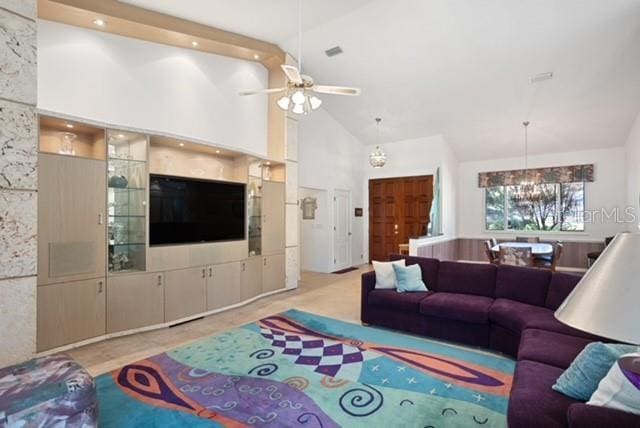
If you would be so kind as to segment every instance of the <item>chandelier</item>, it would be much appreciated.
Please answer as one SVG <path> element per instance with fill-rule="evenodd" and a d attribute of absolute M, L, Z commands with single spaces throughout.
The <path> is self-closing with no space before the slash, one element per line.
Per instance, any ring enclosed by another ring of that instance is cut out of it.
<path fill-rule="evenodd" d="M 524 171 L 525 175 L 524 178 L 517 186 L 516 192 L 513 196 L 513 200 L 519 205 L 525 205 L 534 204 L 540 201 L 543 196 L 540 190 L 540 187 L 534 183 L 530 176 L 530 171 L 528 168 L 528 127 L 531 123 L 528 121 L 523 121 L 525 140 L 525 167 Z"/>
<path fill-rule="evenodd" d="M 370 154 L 369 158 L 369 162 L 372 167 L 377 168 L 382 168 L 386 163 L 387 159 L 385 154 L 380 147 L 379 144 L 374 151 Z M 382 120 L 381 118 L 375 118 L 375 119 L 377 125 L 377 129 L 378 145 L 381 141 L 380 124 Z"/>

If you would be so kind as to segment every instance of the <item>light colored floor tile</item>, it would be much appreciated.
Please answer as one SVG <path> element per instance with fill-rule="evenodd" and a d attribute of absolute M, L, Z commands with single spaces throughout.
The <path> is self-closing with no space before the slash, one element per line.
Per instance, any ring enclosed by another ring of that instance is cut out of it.
<path fill-rule="evenodd" d="M 113 339 L 69 351 L 70 354 L 94 376 L 117 369 L 122 366 L 175 348 L 211 335 L 253 322 L 261 318 L 291 309 L 296 309 L 351 322 L 359 322 L 360 310 L 360 278 L 362 273 L 371 269 L 366 265 L 355 271 L 340 275 L 309 272 L 303 272 L 298 289 L 264 298 L 245 306 L 210 316 L 182 325 Z"/>

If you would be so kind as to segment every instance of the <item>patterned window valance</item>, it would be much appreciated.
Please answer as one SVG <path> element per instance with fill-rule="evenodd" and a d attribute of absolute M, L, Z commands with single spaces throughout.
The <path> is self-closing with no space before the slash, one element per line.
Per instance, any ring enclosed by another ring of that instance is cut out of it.
<path fill-rule="evenodd" d="M 484 172 L 479 174 L 479 187 L 484 188 L 488 187 L 501 186 L 516 185 L 524 181 L 530 181 L 536 184 L 561 183 L 582 182 L 594 182 L 594 164 L 587 164 L 585 165 L 580 165 L 531 169 L 527 170 L 522 169 L 517 170 L 490 172 Z"/>

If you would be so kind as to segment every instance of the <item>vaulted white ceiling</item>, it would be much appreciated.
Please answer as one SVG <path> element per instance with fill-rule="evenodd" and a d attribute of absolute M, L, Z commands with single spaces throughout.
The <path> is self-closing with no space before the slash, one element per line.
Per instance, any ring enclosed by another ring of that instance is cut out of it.
<path fill-rule="evenodd" d="M 324 96 L 324 107 L 347 129 L 367 145 L 377 143 L 373 117 L 383 116 L 383 141 L 393 141 L 443 134 L 461 161 L 522 155 L 522 120 L 531 119 L 530 144 L 532 154 L 622 146 L 640 108 L 640 0 L 328 0 L 304 0 L 304 68 L 318 83 L 359 86 L 364 90 L 360 98 Z M 125 0 L 130 3 L 276 43 L 292 53 L 297 52 L 297 0 Z M 555 73 L 552 80 L 535 84 L 528 82 L 531 76 L 548 71 Z M 323 51 L 339 44 L 345 53 L 328 59 Z"/>

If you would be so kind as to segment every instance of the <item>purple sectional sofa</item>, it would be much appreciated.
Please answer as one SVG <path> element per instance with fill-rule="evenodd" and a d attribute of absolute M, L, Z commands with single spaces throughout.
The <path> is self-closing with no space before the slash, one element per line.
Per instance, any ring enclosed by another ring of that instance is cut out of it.
<path fill-rule="evenodd" d="M 579 276 L 539 269 L 441 261 L 417 257 L 394 255 L 391 260 L 405 258 L 407 265 L 417 264 L 421 266 L 423 279 L 430 291 L 413 293 L 398 293 L 394 290 L 375 290 L 375 272 L 369 272 L 362 275 L 361 306 L 361 319 L 364 323 L 495 350 L 517 358 L 517 363 L 508 411 L 508 423 L 511 428 L 598 427 L 640 427 L 640 416 L 600 407 L 590 406 L 551 390 L 552 386 L 560 375 L 589 342 L 603 339 L 564 325 L 554 318 L 554 312 L 580 280 Z"/>

